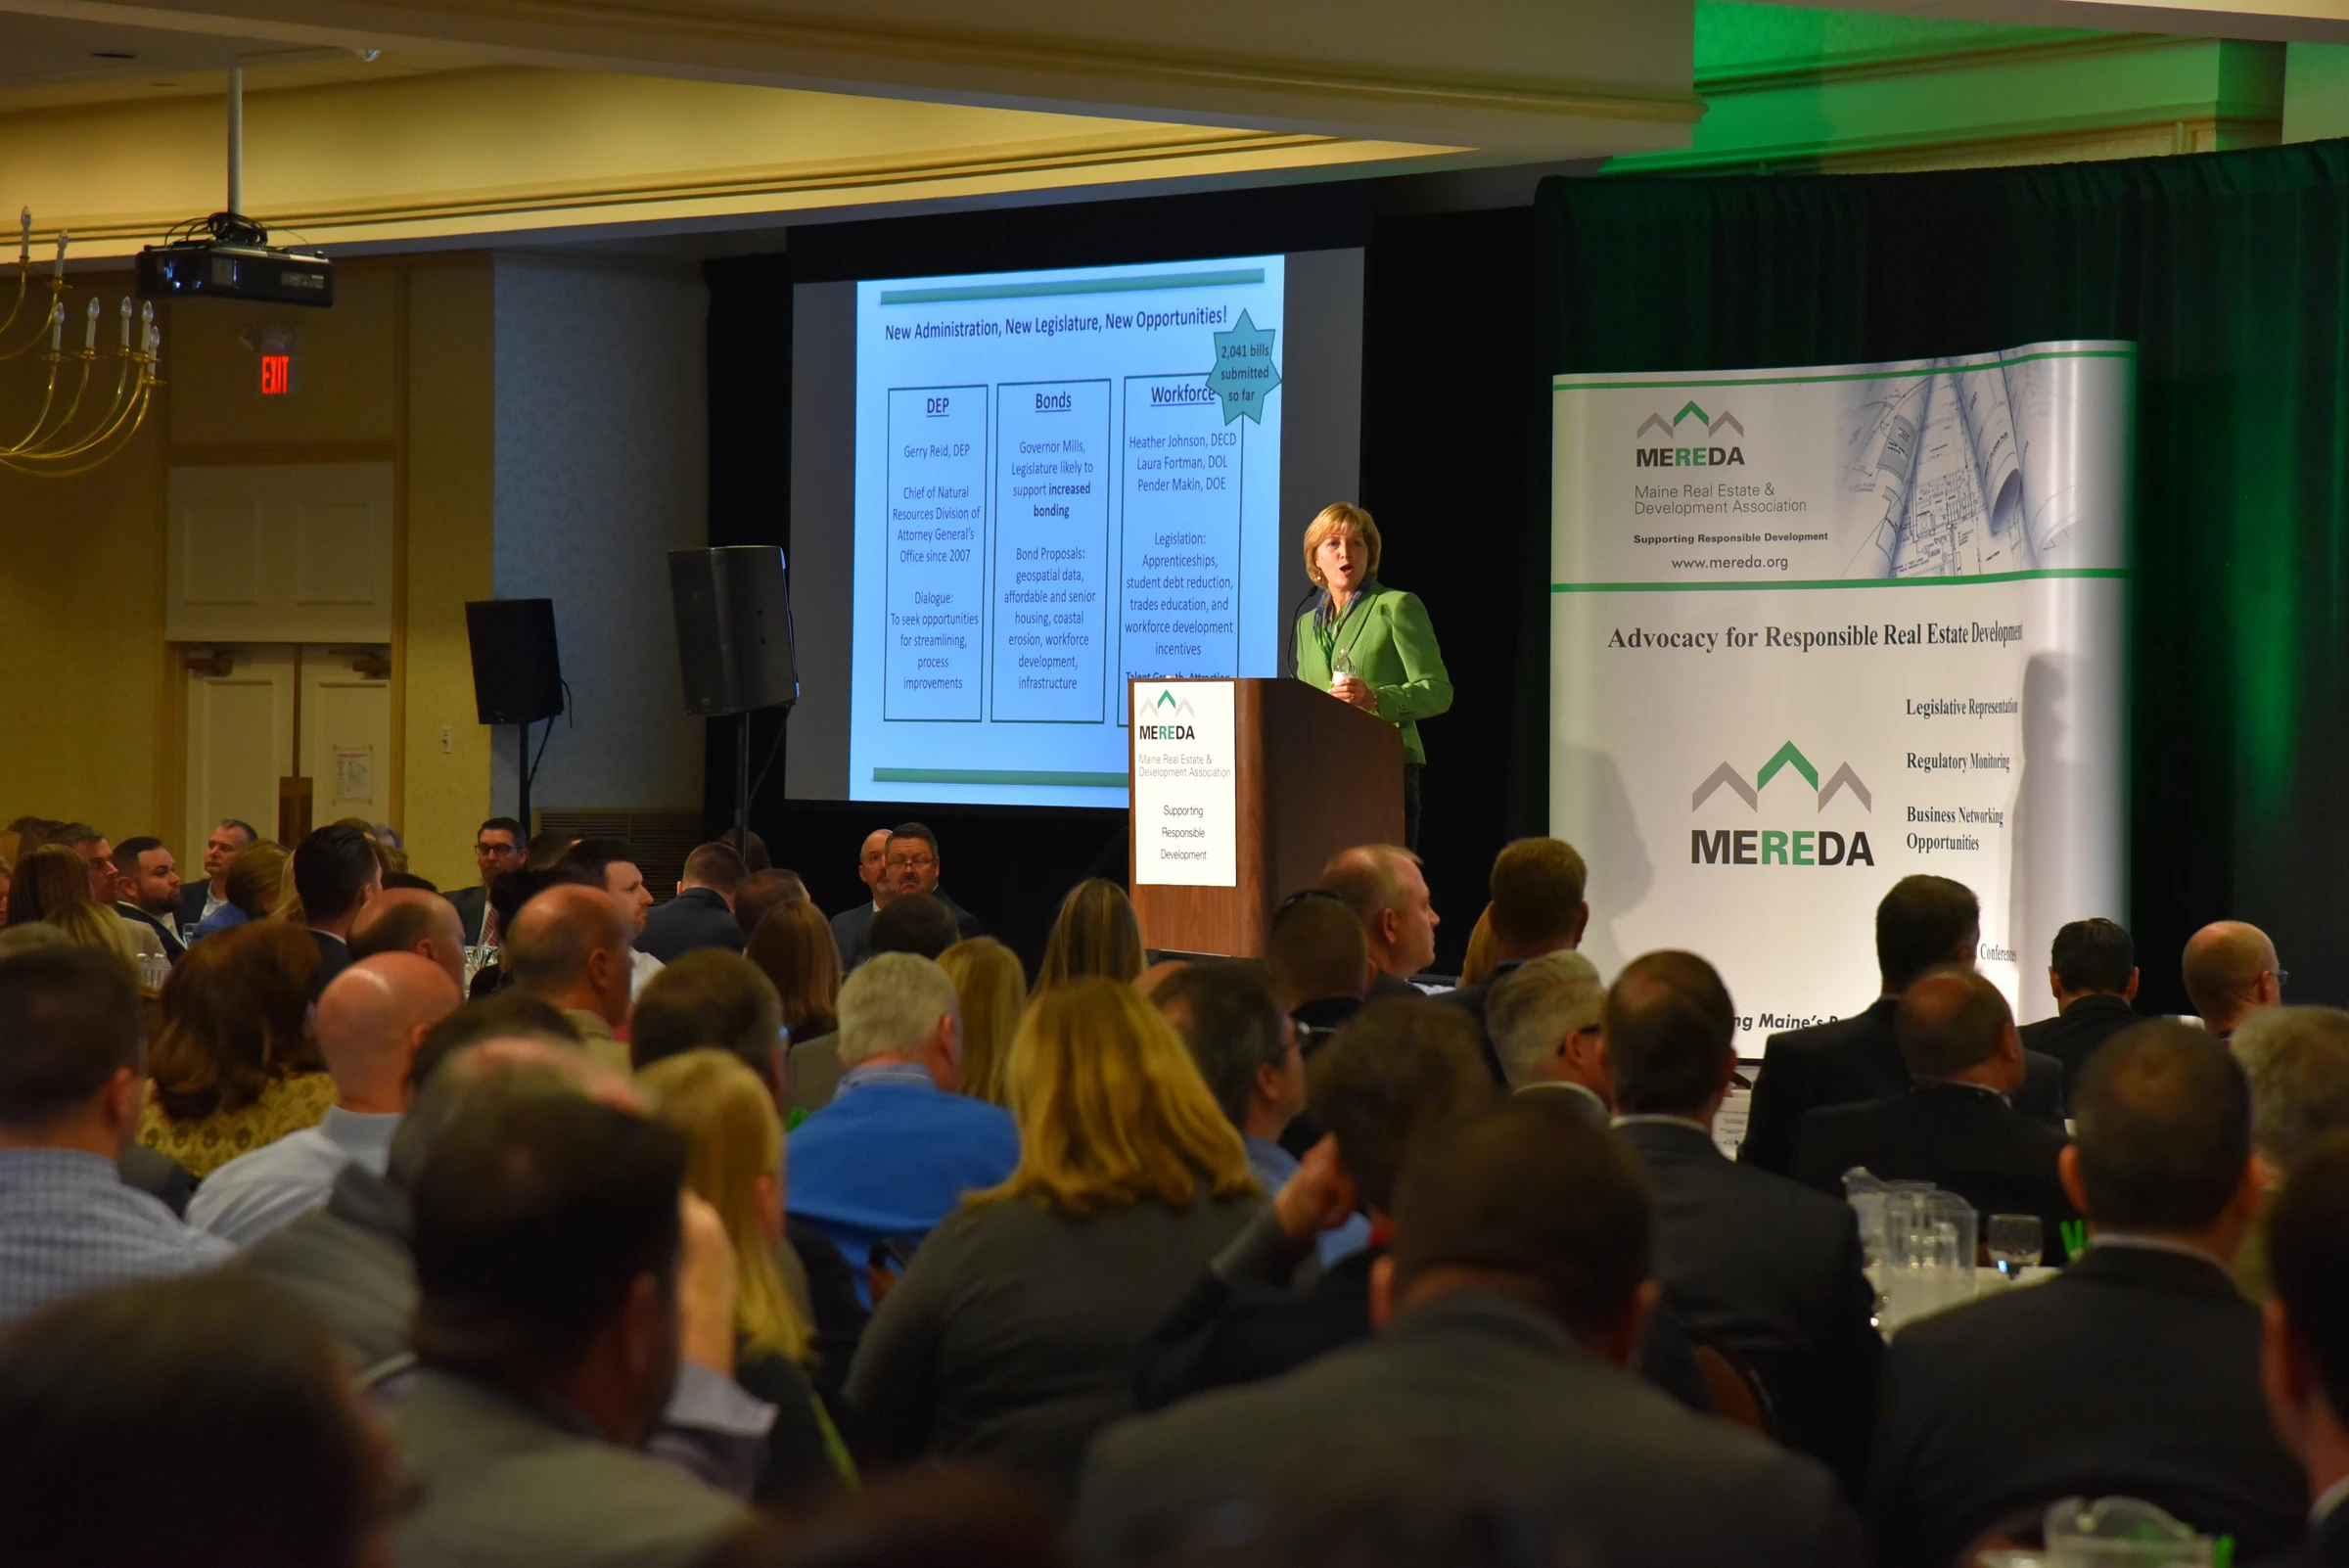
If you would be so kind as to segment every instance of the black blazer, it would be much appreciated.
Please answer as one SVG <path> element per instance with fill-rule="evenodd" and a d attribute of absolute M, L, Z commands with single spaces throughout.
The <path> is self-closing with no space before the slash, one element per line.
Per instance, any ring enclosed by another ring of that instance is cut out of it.
<path fill-rule="evenodd" d="M 2064 1090 L 2067 1100 L 2088 1058 L 2115 1034 L 2140 1020 L 2130 1003 L 2119 996 L 2099 993 L 2080 996 L 2060 1015 L 2023 1026 L 2019 1032 L 2024 1047 L 2055 1058 L 2062 1066 Z"/>
<path fill-rule="evenodd" d="M 176 918 L 176 924 L 181 927 L 193 926 L 201 922 L 209 893 L 209 879 L 203 879 L 184 886 Z"/>
<path fill-rule="evenodd" d="M 468 945 L 480 945 L 487 906 L 485 887 L 477 886 L 458 890 L 445 896 L 458 911 L 463 928 L 465 941 Z"/>
<path fill-rule="evenodd" d="M 1791 1173 L 1804 1115 L 1819 1107 L 1878 1099 L 1905 1090 L 1911 1081 L 1893 1035 L 1897 997 L 1884 996 L 1854 1017 L 1770 1036 L 1749 1109 L 1748 1123 L 1738 1159 L 1783 1175 Z M 2015 1108 L 2060 1130 L 2065 1117 L 2061 1064 L 2040 1053 L 2026 1051 L 2026 1081 L 2014 1098 Z"/>
<path fill-rule="evenodd" d="M 2233 1534 L 2239 1561 L 2254 1561 L 2300 1539 L 2308 1506 L 2303 1471 L 2272 1434 L 2259 1381 L 2261 1317 L 2215 1262 L 2151 1248 L 2098 1244 L 2061 1276 L 1905 1325 L 1889 1347 L 1868 1494 L 1871 1561 L 1883 1568 L 1943 1568 L 1985 1531 L 2069 1496 L 2128 1495 L 2152 1502 L 2205 1534 Z"/>
<path fill-rule="evenodd" d="M 312 929 L 307 932 L 318 949 L 321 961 L 312 981 L 309 996 L 313 1003 L 332 981 L 350 965 L 351 959 L 348 945 L 343 939 L 322 931 Z"/>
<path fill-rule="evenodd" d="M 746 942 L 734 912 L 719 894 L 706 888 L 687 889 L 651 910 L 634 946 L 667 964 L 690 950 L 714 947 L 740 953 Z"/>
<path fill-rule="evenodd" d="M 1488 1067 L 1497 1084 L 1505 1089 L 1509 1086 L 1506 1075 L 1491 1037 L 1486 1015 L 1486 1008 L 1492 990 L 1505 976 L 1523 965 L 1521 960 L 1504 960 L 1498 963 L 1480 981 L 1438 995 L 1436 1000 L 1467 1010 L 1476 1023 L 1480 1045 Z"/>
<path fill-rule="evenodd" d="M 2060 1182 L 2056 1159 L 2068 1140 L 2063 1133 L 2011 1108 L 1996 1094 L 1966 1085 L 1920 1084 L 1900 1094 L 1873 1101 L 1813 1110 L 1804 1120 L 1794 1167 L 1797 1179 L 1822 1193 L 1841 1195 L 1843 1173 L 1859 1165 L 1884 1180 L 1926 1180 L 1963 1196 L 1980 1214 L 2030 1214 L 2042 1218 L 2044 1262 L 2056 1266 L 2064 1262 L 2059 1225 L 2078 1216 Z"/>
<path fill-rule="evenodd" d="M 2312 1526 L 2306 1538 L 2289 1551 L 2259 1564 L 2257 1568 L 2349 1568 L 2349 1506 L 2336 1506 L 2323 1521 Z"/>
<path fill-rule="evenodd" d="M 1884 1345 L 1871 1321 L 1874 1301 L 1852 1209 L 1839 1199 L 1820 1197 L 1782 1177 L 1727 1160 L 1707 1133 L 1693 1127 L 1635 1120 L 1617 1130 L 1646 1169 L 1656 1208 L 1654 1273 L 1666 1304 L 1694 1336 L 1735 1354 L 1767 1390 L 1782 1440 L 1828 1462 L 1857 1497 L 1863 1477 Z"/>
<path fill-rule="evenodd" d="M 129 902 L 117 900 L 114 906 L 116 912 L 124 918 L 140 921 L 158 935 L 170 961 L 176 963 L 186 953 L 186 946 L 172 924 L 161 917 Z"/>
<path fill-rule="evenodd" d="M 1537 1536 L 1521 1551 L 1527 1561 L 1600 1561 L 1613 1568 L 1845 1568 L 1859 1560 L 1858 1530 L 1829 1474 L 1815 1461 L 1721 1421 L 1695 1416 L 1580 1347 L 1551 1315 L 1511 1297 L 1465 1290 L 1413 1306 L 1383 1333 L 1268 1382 L 1210 1393 L 1111 1427 L 1093 1445 L 1073 1528 L 1081 1560 L 1099 1568 L 1180 1561 L 1234 1519 L 1261 1509 L 1277 1529 L 1291 1500 L 1332 1477 L 1360 1473 L 1409 1476 L 1435 1499 L 1466 1493 L 1504 1505 Z"/>

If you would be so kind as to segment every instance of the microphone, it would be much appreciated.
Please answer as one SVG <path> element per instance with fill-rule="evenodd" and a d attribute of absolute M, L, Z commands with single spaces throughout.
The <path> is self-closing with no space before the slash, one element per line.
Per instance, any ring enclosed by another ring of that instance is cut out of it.
<path fill-rule="evenodd" d="M 1294 631 L 1296 622 L 1309 606 L 1323 590 L 1310 583 L 1304 593 L 1292 607 L 1285 623 L 1284 660 L 1283 674 L 1289 678 L 1297 678 L 1297 656 Z"/>

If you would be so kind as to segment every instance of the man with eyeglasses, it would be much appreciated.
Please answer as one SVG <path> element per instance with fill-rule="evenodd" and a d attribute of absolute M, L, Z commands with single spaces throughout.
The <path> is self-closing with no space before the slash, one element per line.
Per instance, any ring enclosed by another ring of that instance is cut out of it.
<path fill-rule="evenodd" d="M 1607 992 L 1591 962 L 1577 950 L 1562 949 L 1518 966 L 1495 986 L 1487 1005 L 1488 1026 L 1512 1092 L 1562 1092 L 1601 1126 L 1612 1116 L 1613 1090 L 1603 1040 L 1603 1020 Z"/>
<path fill-rule="evenodd" d="M 502 815 L 485 820 L 478 830 L 475 851 L 480 885 L 447 895 L 463 921 L 466 945 L 481 945 L 489 890 L 494 878 L 516 871 L 523 863 L 527 836 L 519 822 Z"/>
<path fill-rule="evenodd" d="M 2220 921 L 2205 926 L 2188 940 L 2183 955 L 2184 985 L 2206 1029 L 2222 1040 L 2229 1039 L 2245 1019 L 2256 1010 L 2280 1004 L 2288 975 L 2280 966 L 2271 938 L 2258 928 L 2240 921 Z"/>
<path fill-rule="evenodd" d="M 936 835 L 920 822 L 908 822 L 866 837 L 863 859 L 868 865 L 875 838 L 883 841 L 879 876 L 867 879 L 874 895 L 872 902 L 834 915 L 832 925 L 845 971 L 853 969 L 870 955 L 870 930 L 878 910 L 898 898 L 921 893 L 938 899 L 953 916 L 961 938 L 966 940 L 984 933 L 979 921 L 939 889 L 941 862 Z"/>

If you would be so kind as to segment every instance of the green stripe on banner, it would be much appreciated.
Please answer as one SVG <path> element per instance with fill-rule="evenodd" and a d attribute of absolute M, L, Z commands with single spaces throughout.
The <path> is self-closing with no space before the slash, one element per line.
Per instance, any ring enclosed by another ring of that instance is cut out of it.
<path fill-rule="evenodd" d="M 876 766 L 871 772 L 875 783 L 953 784 L 1093 787 L 1125 789 L 1128 784 L 1128 773 L 1114 772 L 916 768 Z"/>
<path fill-rule="evenodd" d="M 1113 294 L 1228 286 L 1261 285 L 1266 280 L 1263 268 L 1221 271 L 938 288 L 882 290 L 878 300 L 882 305 L 929 303 Z"/>
<path fill-rule="evenodd" d="M 2029 571 L 1962 576 L 1912 576 L 1889 578 L 1818 579 L 1780 581 L 1765 580 L 1552 583 L 1551 593 L 1815 590 L 1987 584 L 2036 579 L 2125 579 L 2131 575 L 2127 569 L 2043 569 Z"/>
<path fill-rule="evenodd" d="M 1623 390 L 1750 387 L 1901 379 L 1948 373 L 1955 374 L 2045 359 L 2136 359 L 2136 350 L 2131 349 L 2057 350 L 2012 356 L 1979 364 L 1934 364 L 1914 368 L 1821 376 L 1690 378 L 1653 381 L 1581 380 L 1553 377 L 1553 390 L 1594 389 Z"/>

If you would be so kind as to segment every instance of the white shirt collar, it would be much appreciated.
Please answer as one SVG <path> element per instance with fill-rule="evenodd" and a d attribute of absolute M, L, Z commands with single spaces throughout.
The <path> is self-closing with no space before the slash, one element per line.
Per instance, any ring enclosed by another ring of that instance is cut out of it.
<path fill-rule="evenodd" d="M 2089 1247 L 2110 1247 L 2158 1252 L 2193 1259 L 2225 1271 L 2225 1265 L 2204 1249 L 2161 1237 L 2125 1232 L 2099 1231 L 2091 1234 L 2088 1243 Z"/>
<path fill-rule="evenodd" d="M 2321 1524 L 2349 1498 L 2349 1475 L 2344 1475 L 2318 1495 L 2310 1510 L 2311 1524 Z"/>

